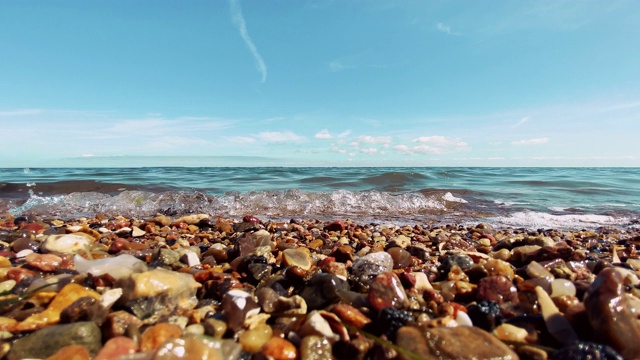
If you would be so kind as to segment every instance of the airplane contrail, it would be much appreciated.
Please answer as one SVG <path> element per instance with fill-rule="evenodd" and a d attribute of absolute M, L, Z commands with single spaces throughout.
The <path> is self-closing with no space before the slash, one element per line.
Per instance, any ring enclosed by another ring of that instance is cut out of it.
<path fill-rule="evenodd" d="M 252 54 L 256 61 L 258 69 L 262 75 L 261 82 L 265 83 L 267 76 L 267 70 L 266 65 L 263 59 L 249 35 L 247 29 L 245 20 L 238 0 L 230 0 L 230 6 L 232 18 L 232 21 L 239 31 L 242 38 Z"/>

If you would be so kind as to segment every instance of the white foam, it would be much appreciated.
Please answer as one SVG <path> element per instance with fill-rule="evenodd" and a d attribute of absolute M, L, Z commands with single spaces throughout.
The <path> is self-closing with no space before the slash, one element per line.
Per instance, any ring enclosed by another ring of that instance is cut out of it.
<path fill-rule="evenodd" d="M 448 192 L 446 194 L 441 197 L 446 201 L 462 203 L 468 203 L 468 201 L 464 200 L 466 199 L 455 197 L 452 193 Z"/>
<path fill-rule="evenodd" d="M 585 227 L 604 226 L 611 226 L 622 225 L 631 221 L 627 218 L 618 218 L 606 215 L 586 214 L 577 215 L 573 214 L 554 215 L 549 213 L 528 211 L 514 213 L 508 216 L 501 217 L 497 217 L 490 219 L 495 223 L 507 226 L 531 228 L 547 228 L 570 229 L 576 229 Z"/>

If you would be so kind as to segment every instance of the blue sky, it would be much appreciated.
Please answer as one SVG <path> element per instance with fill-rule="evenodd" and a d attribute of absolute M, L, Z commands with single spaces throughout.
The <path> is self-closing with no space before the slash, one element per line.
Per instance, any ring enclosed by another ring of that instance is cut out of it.
<path fill-rule="evenodd" d="M 636 1 L 277 1 L 163 1 L 29 1 L 7 0 L 0 2 L 0 126 L 0 167 L 196 164 L 207 165 L 362 166 L 640 166 L 640 8 Z"/>

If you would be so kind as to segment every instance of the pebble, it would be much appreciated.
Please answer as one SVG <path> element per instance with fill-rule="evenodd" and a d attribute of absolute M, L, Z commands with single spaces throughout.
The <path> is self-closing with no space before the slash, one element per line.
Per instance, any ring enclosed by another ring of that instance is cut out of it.
<path fill-rule="evenodd" d="M 68 253 L 73 254 L 85 252 L 96 240 L 91 236 L 81 232 L 76 233 L 57 235 L 49 235 L 41 246 L 42 251 L 46 253 Z"/>
<path fill-rule="evenodd" d="M 172 360 L 183 359 L 194 360 L 198 359 L 217 360 L 235 359 L 238 356 L 225 358 L 223 353 L 214 346 L 210 345 L 210 343 L 203 339 L 195 337 L 188 337 L 184 338 L 172 339 L 161 345 L 163 346 L 154 353 L 153 360 Z"/>
<path fill-rule="evenodd" d="M 363 256 L 355 260 L 351 268 L 351 273 L 358 284 L 362 286 L 367 287 L 372 280 L 380 273 L 391 271 L 393 270 L 393 259 L 390 254 L 383 252 L 375 252 Z"/>
<path fill-rule="evenodd" d="M 407 296 L 400 282 L 400 280 L 396 274 L 392 272 L 386 272 L 378 275 L 370 285 L 368 299 L 372 308 L 378 311 L 382 310 L 384 308 L 403 308 L 406 304 L 407 300 Z"/>
<path fill-rule="evenodd" d="M 148 328 L 142 333 L 140 341 L 140 347 L 141 351 L 154 351 L 160 348 L 161 345 L 171 339 L 176 339 L 182 337 L 183 330 L 177 325 L 166 323 L 159 323 Z"/>
<path fill-rule="evenodd" d="M 296 347 L 289 341 L 280 337 L 274 336 L 269 339 L 263 346 L 261 350 L 262 355 L 268 359 L 279 360 L 295 360 L 298 356 Z"/>
<path fill-rule="evenodd" d="M 505 360 L 518 358 L 517 354 L 496 337 L 476 327 L 437 327 L 423 330 L 412 326 L 404 326 L 397 331 L 396 344 L 405 350 L 427 359 L 501 359 Z"/>
<path fill-rule="evenodd" d="M 237 331 L 243 328 L 245 321 L 251 316 L 259 314 L 260 308 L 256 302 L 250 294 L 244 291 L 235 289 L 227 292 L 222 299 L 222 304 L 227 320 L 227 324 L 230 329 L 234 331 Z"/>
<path fill-rule="evenodd" d="M 54 354 L 45 360 L 89 360 L 91 357 L 91 355 L 85 346 L 81 345 L 68 345 L 63 347 Z"/>
<path fill-rule="evenodd" d="M 282 252 L 283 260 L 283 264 L 286 266 L 297 266 L 305 270 L 310 270 L 312 265 L 310 258 L 308 253 L 298 249 L 286 249 Z"/>
<path fill-rule="evenodd" d="M 498 303 L 504 303 L 506 302 L 517 301 L 517 289 L 509 279 L 504 276 L 499 275 L 495 276 L 489 276 L 482 279 L 478 282 L 477 299 L 480 301 L 484 300 L 489 301 L 494 301 Z"/>
<path fill-rule="evenodd" d="M 102 346 L 102 335 L 100 330 L 96 324 L 92 322 L 80 322 L 71 324 L 54 325 L 43 328 L 17 340 L 7 355 L 7 360 L 16 360 L 30 358 L 45 358 L 53 355 L 62 348 L 68 345 L 83 345 L 92 354 L 96 354 Z"/>
<path fill-rule="evenodd" d="M 128 337 L 122 336 L 117 336 L 109 339 L 98 353 L 94 359 L 95 360 L 108 360 L 117 359 L 124 356 L 136 353 L 138 351 L 138 347 L 135 341 Z"/>
<path fill-rule="evenodd" d="M 273 330 L 269 325 L 262 323 L 241 333 L 238 340 L 244 351 L 252 353 L 257 353 L 267 342 L 271 338 L 273 334 Z"/>
<path fill-rule="evenodd" d="M 633 249 L 640 245 L 640 229 L 599 228 L 586 231 L 562 232 L 550 229 L 492 229 L 486 226 L 440 225 L 404 226 L 352 223 L 350 219 L 334 223 L 315 220 L 263 221 L 249 215 L 241 221 L 195 215 L 175 219 L 161 214 L 149 220 L 102 216 L 58 221 L 38 220 L 33 216 L 0 220 L 0 290 L 4 290 L 0 315 L 0 358 L 12 350 L 11 341 L 31 338 L 40 330 L 79 323 L 101 324 L 101 355 L 90 351 L 88 356 L 107 358 L 122 356 L 132 359 L 187 359 L 207 357 L 236 360 L 252 357 L 264 359 L 405 358 L 403 351 L 384 347 L 363 332 L 400 344 L 405 341 L 424 350 L 446 348 L 441 357 L 462 357 L 462 352 L 479 358 L 493 344 L 484 343 L 485 337 L 523 343 L 514 348 L 524 358 L 543 359 L 561 354 L 566 359 L 599 352 L 616 359 L 638 357 L 635 340 L 640 334 L 634 317 L 640 307 L 637 255 Z M 71 234 L 89 244 L 67 253 L 44 248 Z M 43 234 L 19 227 L 29 223 L 42 223 Z M 73 347 L 54 350 L 73 359 Z M 598 342 L 561 346 L 579 338 Z M 513 358 L 513 353 L 502 352 L 497 358 Z M 456 347 L 461 339 L 474 345 Z M 403 328 L 417 328 L 419 335 Z M 30 294 L 45 284 L 53 285 Z M 145 343 L 146 352 L 136 346 Z M 450 348 L 441 343 L 453 342 Z"/>
<path fill-rule="evenodd" d="M 315 335 L 311 335 L 303 338 L 300 345 L 300 360 L 328 360 L 333 358 L 332 353 L 332 346 L 330 342 L 325 338 L 321 336 Z"/>
<path fill-rule="evenodd" d="M 625 293 L 625 287 L 630 281 L 631 274 L 619 268 L 611 267 L 602 270 L 588 290 L 584 302 L 589 322 L 600 340 L 614 349 L 627 359 L 634 359 L 640 357 L 640 324 L 637 320 L 638 308 L 633 308 Z"/>

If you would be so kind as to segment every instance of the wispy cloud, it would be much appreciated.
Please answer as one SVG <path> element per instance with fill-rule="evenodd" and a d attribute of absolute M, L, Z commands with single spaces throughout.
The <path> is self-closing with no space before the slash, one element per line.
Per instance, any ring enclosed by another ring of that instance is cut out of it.
<path fill-rule="evenodd" d="M 547 137 L 542 137 L 544 138 L 536 138 L 523 140 L 513 141 L 512 140 L 511 144 L 516 145 L 539 145 L 544 144 L 549 142 L 551 140 Z"/>
<path fill-rule="evenodd" d="M 370 155 L 377 154 L 379 152 L 377 148 L 363 148 L 359 150 L 361 151 L 360 152 Z"/>
<path fill-rule="evenodd" d="M 511 127 L 518 127 L 529 121 L 529 117 L 527 116 L 526 116 L 522 118 L 516 123 Z"/>
<path fill-rule="evenodd" d="M 318 139 L 329 139 L 333 138 L 333 137 L 327 129 L 324 129 L 319 132 L 315 134 L 315 138 Z"/>
<path fill-rule="evenodd" d="M 257 48 L 249 35 L 244 17 L 238 0 L 230 0 L 230 5 L 232 20 L 234 24 L 238 29 L 243 40 L 255 59 L 258 69 L 262 76 L 261 82 L 265 82 L 267 78 L 267 68 L 265 63 Z"/>
<path fill-rule="evenodd" d="M 386 144 L 393 142 L 392 137 L 388 136 L 373 136 L 366 135 L 362 136 L 359 136 L 355 139 L 355 143 L 378 144 L 383 144 L 388 143 Z"/>
<path fill-rule="evenodd" d="M 40 114 L 44 112 L 44 110 L 40 109 L 20 109 L 22 110 L 1 111 L 0 112 L 0 117 L 9 117 L 20 116 L 31 115 Z"/>
<path fill-rule="evenodd" d="M 273 131 L 267 131 L 252 135 L 252 136 L 259 140 L 272 143 L 279 142 L 302 142 L 305 138 L 290 131 L 279 132 Z"/>
<path fill-rule="evenodd" d="M 427 154 L 443 154 L 461 151 L 468 149 L 468 144 L 459 138 L 454 138 L 442 136 L 422 136 L 412 140 L 413 143 L 417 143 L 418 145 L 411 146 L 403 145 L 397 145 L 392 148 L 403 155 Z"/>
<path fill-rule="evenodd" d="M 438 22 L 436 25 L 436 29 L 441 32 L 448 33 L 446 34 L 451 34 L 451 28 L 443 23 L 442 22 Z"/>
<path fill-rule="evenodd" d="M 335 72 L 336 72 L 352 68 L 355 68 L 355 66 L 346 64 L 342 61 L 338 60 L 334 60 L 328 63 L 330 71 Z"/>
<path fill-rule="evenodd" d="M 338 135 L 338 138 L 344 138 L 350 135 L 352 132 L 351 130 L 347 130 L 343 132 Z"/>

